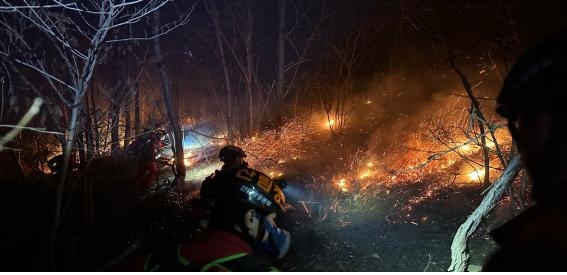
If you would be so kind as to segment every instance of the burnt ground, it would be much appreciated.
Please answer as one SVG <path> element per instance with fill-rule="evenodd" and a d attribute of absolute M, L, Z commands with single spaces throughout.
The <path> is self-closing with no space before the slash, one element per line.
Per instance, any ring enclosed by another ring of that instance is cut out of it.
<path fill-rule="evenodd" d="M 284 271 L 388 271 L 393 272 L 416 271 L 446 272 L 451 262 L 450 249 L 453 237 L 459 226 L 474 209 L 467 202 L 476 201 L 468 197 L 479 193 L 478 187 L 465 190 L 447 190 L 439 196 L 414 207 L 410 212 L 398 211 L 398 207 L 403 205 L 403 197 L 394 198 L 386 196 L 375 200 L 369 208 L 368 204 L 365 209 L 349 206 L 353 202 L 347 202 L 345 206 L 333 212 L 323 221 L 316 218 L 310 218 L 299 212 L 289 214 L 289 220 L 283 219 L 282 226 L 291 230 L 294 242 L 289 254 L 277 265 Z M 496 247 L 487 234 L 489 225 L 483 223 L 470 240 L 469 245 L 471 257 L 470 265 L 480 266 Z"/>

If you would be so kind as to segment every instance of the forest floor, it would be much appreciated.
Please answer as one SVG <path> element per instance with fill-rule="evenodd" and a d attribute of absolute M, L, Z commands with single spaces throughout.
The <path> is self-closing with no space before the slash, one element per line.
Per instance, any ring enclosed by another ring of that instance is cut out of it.
<path fill-rule="evenodd" d="M 291 214 L 292 221 L 287 221 L 281 226 L 290 229 L 294 240 L 292 249 L 285 259 L 279 265 L 283 270 L 294 271 L 387 271 L 394 272 L 409 271 L 418 272 L 422 271 L 439 272 L 447 271 L 451 263 L 451 245 L 455 233 L 460 225 L 473 210 L 468 205 L 464 205 L 462 196 L 451 194 L 442 199 L 428 201 L 414 208 L 410 215 L 418 218 L 416 223 L 407 215 L 399 216 L 394 209 L 396 201 L 387 197 L 377 198 L 372 211 L 344 208 L 333 213 L 322 222 L 309 219 L 300 214 Z M 478 270 L 489 255 L 495 250 L 496 246 L 489 236 L 487 226 L 483 223 L 469 240 L 470 270 Z"/>
<path fill-rule="evenodd" d="M 287 200 L 295 208 L 277 221 L 279 225 L 292 233 L 292 247 L 285 258 L 275 264 L 282 270 L 287 271 L 415 271 L 443 272 L 447 270 L 451 263 L 451 243 L 458 228 L 474 210 L 480 201 L 481 186 L 466 187 L 457 187 L 444 190 L 435 196 L 411 207 L 411 211 L 402 211 L 404 204 L 419 192 L 424 185 L 417 183 L 413 185 L 400 186 L 379 194 L 371 200 L 359 201 L 348 197 L 331 201 L 320 196 L 320 203 L 303 206 L 297 199 Z M 492 227 L 499 225 L 495 218 L 489 217 L 486 222 L 482 223 L 470 239 L 469 244 L 470 262 L 469 271 L 478 271 L 488 257 L 497 247 L 488 234 Z M 505 208 L 497 208 L 493 212 L 499 212 L 498 220 L 502 222 L 502 214 L 510 215 Z M 189 182 L 194 194 L 199 182 Z"/>

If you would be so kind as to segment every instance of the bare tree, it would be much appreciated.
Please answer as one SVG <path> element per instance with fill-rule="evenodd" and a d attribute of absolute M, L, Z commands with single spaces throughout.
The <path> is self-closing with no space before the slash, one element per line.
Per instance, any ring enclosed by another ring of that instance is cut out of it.
<path fill-rule="evenodd" d="M 170 126 L 173 128 L 174 136 L 174 140 L 175 168 L 175 179 L 177 187 L 181 190 L 185 189 L 183 185 L 186 173 L 184 161 L 184 154 L 182 140 L 183 135 L 182 134 L 176 109 L 173 106 L 171 91 L 171 84 L 167 73 L 164 67 L 164 59 L 161 48 L 158 33 L 159 35 L 160 15 L 159 10 L 153 14 L 154 24 L 154 28 L 153 30 L 156 36 L 153 40 L 155 59 L 155 63 L 157 67 L 160 78 L 161 88 L 162 94 L 166 108 L 168 118 L 170 122 Z"/>
<path fill-rule="evenodd" d="M 500 64 L 493 61 L 489 53 L 498 49 L 503 57 L 513 57 L 512 49 L 517 46 L 517 36 L 515 32 L 514 23 L 506 11 L 506 5 L 503 1 L 491 2 L 486 2 L 480 5 L 440 6 L 425 6 L 417 1 L 401 1 L 403 14 L 400 18 L 400 30 L 409 33 L 417 31 L 429 40 L 431 46 L 444 60 L 448 64 L 447 68 L 456 74 L 470 103 L 468 115 L 468 125 L 461 130 L 468 141 L 474 140 L 481 149 L 481 159 L 479 163 L 484 169 L 483 183 L 490 188 L 480 205 L 463 223 L 454 237 L 451 249 L 452 262 L 449 271 L 466 271 L 469 262 L 468 249 L 468 239 L 475 231 L 480 223 L 496 205 L 506 189 L 512 190 L 512 183 L 521 167 L 518 156 L 514 154 L 510 161 L 506 158 L 494 131 L 499 127 L 487 119 L 479 100 L 478 88 L 482 85 L 494 85 L 499 87 L 501 80 L 499 68 Z M 492 153 L 496 156 L 503 170 L 496 182 L 491 184 L 489 171 L 494 168 L 490 165 Z M 478 74 L 478 64 L 469 64 L 481 60 L 481 65 L 489 68 Z M 480 12 L 485 16 L 491 12 L 490 20 L 479 22 Z M 487 71 L 497 75 L 497 80 L 493 81 L 482 75 L 488 75 Z M 495 151 L 489 150 L 487 139 L 491 140 L 495 146 Z M 469 161 L 464 156 L 463 161 Z M 470 58 L 480 56 L 478 59 Z M 510 191 L 510 196 L 515 195 Z"/>
<path fill-rule="evenodd" d="M 338 41 L 331 40 L 328 45 L 328 51 L 322 59 L 322 66 L 318 81 L 327 85 L 326 92 L 320 93 L 320 99 L 327 118 L 329 130 L 333 134 L 341 134 L 347 125 L 352 111 L 354 107 L 352 99 L 354 79 L 355 72 L 361 65 L 364 59 L 362 54 L 364 45 L 369 37 L 369 30 L 355 24 L 350 35 Z"/>
<path fill-rule="evenodd" d="M 111 40 L 107 37 L 109 31 L 119 28 L 131 27 L 150 14 L 166 6 L 169 1 L 163 0 L 135 1 L 137 0 L 115 1 L 109 0 L 72 2 L 50 1 L 48 5 L 40 1 L 18 1 L 18 4 L 5 0 L 0 3 L 0 12 L 5 16 L 2 24 L 10 28 L 12 35 L 20 35 L 18 22 L 25 22 L 32 28 L 26 31 L 26 35 L 14 40 L 14 48 L 0 50 L 0 54 L 26 69 L 38 73 L 49 85 L 51 90 L 66 107 L 70 114 L 66 129 L 63 170 L 60 176 L 55 197 L 55 203 L 51 233 L 51 269 L 56 270 L 54 250 L 57 232 L 63 215 L 64 193 L 71 154 L 75 146 L 83 100 L 106 41 L 110 42 L 141 39 L 146 39 L 150 37 L 134 37 L 130 36 Z M 153 36 L 160 36 L 187 22 L 188 14 L 185 14 L 162 32 Z M 41 46 L 30 41 L 41 41 Z M 35 35 L 41 35 L 41 40 L 36 39 Z"/>
<path fill-rule="evenodd" d="M 226 94 L 226 111 L 224 115 L 228 139 L 232 141 L 234 139 L 233 124 L 232 126 L 233 121 L 232 116 L 233 118 L 232 104 L 233 106 L 233 94 L 231 80 L 229 73 L 229 69 L 225 52 L 225 44 L 223 43 L 222 34 L 221 24 L 217 8 L 214 0 L 209 0 L 205 2 L 205 4 L 208 12 L 213 22 L 215 30 L 216 36 L 216 40 L 219 53 L 219 57 L 222 65 L 223 72 L 224 86 Z"/>
<path fill-rule="evenodd" d="M 302 66 L 307 62 L 310 51 L 320 32 L 320 28 L 327 18 L 325 11 L 325 1 L 320 5 L 321 9 L 316 11 L 310 6 L 310 2 L 301 0 L 296 1 L 282 0 L 273 6 L 277 12 L 268 11 L 278 17 L 277 29 L 271 30 L 262 25 L 264 21 L 262 14 L 268 12 L 262 8 L 268 4 L 251 1 L 237 1 L 233 2 L 211 1 L 206 2 L 207 11 L 212 20 L 214 28 L 219 61 L 222 68 L 223 89 L 226 94 L 226 104 L 220 104 L 221 112 L 227 125 L 227 131 L 230 137 L 233 132 L 232 128 L 238 114 L 245 116 L 244 125 L 238 129 L 246 128 L 244 135 L 253 134 L 259 127 L 262 120 L 268 113 L 276 116 L 289 93 L 294 90 L 296 81 L 300 74 Z M 258 35 L 262 32 L 277 33 L 276 47 L 266 50 L 265 46 L 274 37 Z M 258 70 L 263 63 L 271 64 L 275 63 L 277 68 L 271 74 Z M 269 51 L 276 53 L 267 57 L 261 54 Z M 240 105 L 241 109 L 236 108 Z"/>

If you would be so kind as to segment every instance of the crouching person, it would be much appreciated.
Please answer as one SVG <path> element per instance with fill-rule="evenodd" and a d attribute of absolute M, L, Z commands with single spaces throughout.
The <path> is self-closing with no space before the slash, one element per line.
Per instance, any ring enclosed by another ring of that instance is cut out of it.
<path fill-rule="evenodd" d="M 188 241 L 174 247 L 161 249 L 149 255 L 131 259 L 119 269 L 122 271 L 279 271 L 269 263 L 269 259 L 281 259 L 289 250 L 291 239 L 288 231 L 278 228 L 276 222 L 276 216 L 284 213 L 286 209 L 285 197 L 279 184 L 261 172 L 248 168 L 243 168 L 233 172 L 231 176 L 226 178 L 227 182 L 224 187 L 215 190 L 215 204 L 210 213 L 210 223 L 207 229 Z"/>

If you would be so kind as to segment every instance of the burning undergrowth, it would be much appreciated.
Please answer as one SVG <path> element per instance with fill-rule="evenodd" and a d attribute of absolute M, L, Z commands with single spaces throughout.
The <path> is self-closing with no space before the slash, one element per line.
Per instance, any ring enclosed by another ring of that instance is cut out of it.
<path fill-rule="evenodd" d="M 483 185 L 485 166 L 481 136 L 485 137 L 484 145 L 488 153 L 490 182 L 495 180 L 502 171 L 503 163 L 502 152 L 510 151 L 510 139 L 506 131 L 494 124 L 488 124 L 494 131 L 486 131 L 482 136 L 475 128 L 475 122 L 470 119 L 469 99 L 462 97 L 443 97 L 434 104 L 414 113 L 414 117 L 406 119 L 412 124 L 403 125 L 397 124 L 379 128 L 374 126 L 366 128 L 359 123 L 354 127 L 348 128 L 341 134 L 331 134 L 321 125 L 330 122 L 327 116 L 298 117 L 289 119 L 280 128 L 263 131 L 253 137 L 236 143 L 246 149 L 250 165 L 264 171 L 273 177 L 283 179 L 302 189 L 295 206 L 323 220 L 332 212 L 338 213 L 340 209 L 374 212 L 379 205 L 375 202 L 385 197 L 400 197 L 389 217 L 390 222 L 418 222 L 411 212 L 415 207 L 429 200 L 436 200 L 463 189 L 478 189 L 478 194 L 489 185 Z"/>

